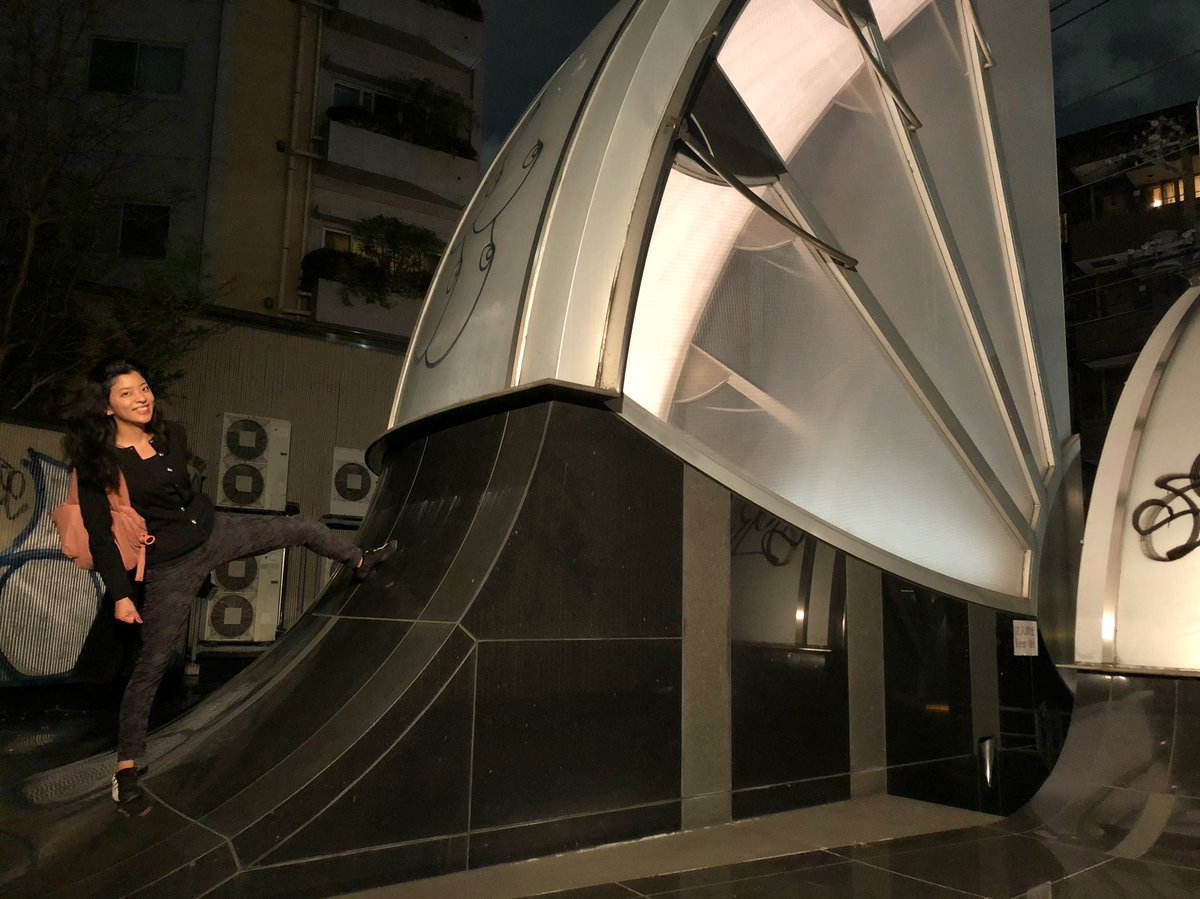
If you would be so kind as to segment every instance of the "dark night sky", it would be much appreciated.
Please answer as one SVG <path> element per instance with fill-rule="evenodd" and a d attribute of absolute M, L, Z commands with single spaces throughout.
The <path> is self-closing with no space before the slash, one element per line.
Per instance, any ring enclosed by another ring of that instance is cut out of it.
<path fill-rule="evenodd" d="M 1052 23 L 1059 26 L 1053 33 L 1059 134 L 1066 134 L 1197 98 L 1200 93 L 1200 15 L 1197 10 L 1198 0 L 1050 0 Z M 617 0 L 487 0 L 483 161 L 488 163 L 523 110 L 570 52 L 579 44 Z M 1157 71 L 1110 90 L 1102 90 L 1165 63 Z"/>
<path fill-rule="evenodd" d="M 568 55 L 581 43 L 618 0 L 488 0 L 485 7 L 485 91 L 481 161 L 486 165 L 494 156 L 505 136 L 515 125 L 520 115 Z"/>
<path fill-rule="evenodd" d="M 1195 0 L 1051 0 L 1055 65 L 1058 134 L 1066 134 L 1184 102 L 1195 101 L 1200 93 L 1200 7 Z M 1076 21 L 1067 21 L 1082 13 Z"/>

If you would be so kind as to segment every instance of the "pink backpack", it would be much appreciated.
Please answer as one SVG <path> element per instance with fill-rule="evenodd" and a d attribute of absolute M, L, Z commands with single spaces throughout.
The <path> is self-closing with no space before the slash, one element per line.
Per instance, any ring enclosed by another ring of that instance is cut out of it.
<path fill-rule="evenodd" d="M 118 490 L 107 494 L 111 513 L 113 537 L 126 571 L 136 569 L 135 580 L 142 581 L 144 576 L 146 547 L 154 542 L 155 538 L 147 532 L 144 519 L 132 506 L 125 478 L 120 474 Z M 90 551 L 89 538 L 78 500 L 78 482 L 76 472 L 72 473 L 66 500 L 52 511 L 51 518 L 59 534 L 62 552 L 82 570 L 93 570 L 94 566 Z"/>

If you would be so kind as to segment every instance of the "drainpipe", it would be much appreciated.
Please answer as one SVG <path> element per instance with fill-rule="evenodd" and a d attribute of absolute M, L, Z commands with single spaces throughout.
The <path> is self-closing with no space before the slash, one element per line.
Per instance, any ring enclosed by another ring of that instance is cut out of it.
<path fill-rule="evenodd" d="M 324 15 L 320 11 L 316 15 L 316 35 L 313 62 L 313 73 L 311 93 L 311 108 L 308 144 L 312 150 L 317 131 L 318 97 L 322 51 Z M 321 156 L 311 153 L 305 156 L 307 161 L 302 211 L 303 219 L 302 234 L 307 236 L 307 227 L 311 210 L 311 193 L 315 162 Z M 311 315 L 315 312 L 315 298 L 307 310 L 302 310 Z M 301 304 L 297 303 L 298 311 Z"/>
<path fill-rule="evenodd" d="M 286 309 L 285 296 L 291 247 L 292 203 L 295 184 L 297 128 L 301 88 L 302 67 L 301 58 L 305 28 L 308 14 L 307 3 L 298 3 L 297 30 L 294 57 L 293 91 L 290 118 L 290 132 L 286 149 L 287 159 L 287 166 L 282 234 L 280 268 L 277 293 L 277 308 L 281 311 L 295 311 Z"/>

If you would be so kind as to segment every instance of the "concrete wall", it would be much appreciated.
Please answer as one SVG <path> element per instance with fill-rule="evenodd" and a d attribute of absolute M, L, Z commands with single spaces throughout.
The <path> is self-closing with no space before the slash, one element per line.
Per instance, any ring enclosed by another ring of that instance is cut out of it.
<path fill-rule="evenodd" d="M 333 163 L 419 185 L 459 206 L 464 206 L 475 189 L 479 173 L 478 162 L 359 128 L 335 122 L 329 122 L 328 159 Z"/>

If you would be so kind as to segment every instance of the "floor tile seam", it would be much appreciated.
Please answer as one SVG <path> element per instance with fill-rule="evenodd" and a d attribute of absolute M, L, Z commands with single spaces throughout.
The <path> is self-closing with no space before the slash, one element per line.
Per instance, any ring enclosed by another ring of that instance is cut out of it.
<path fill-rule="evenodd" d="M 681 804 L 682 800 L 677 797 L 658 800 L 585 812 L 562 815 L 550 818 L 473 828 L 472 834 L 485 834 L 496 833 L 519 828 L 569 822 L 602 815 L 608 815 L 625 812 L 638 811 Z M 603 846 L 612 845 L 620 845 L 621 841 L 614 844 L 599 844 Z M 681 833 L 684 831 L 672 831 L 668 833 Z M 597 847 L 580 847 L 584 848 L 599 848 Z"/>
<path fill-rule="evenodd" d="M 156 793 L 148 787 L 144 787 L 145 791 L 164 807 L 182 818 L 189 821 L 204 830 L 212 834 L 225 844 L 231 853 L 239 871 L 245 869 L 236 848 L 233 844 L 232 838 L 218 831 L 201 820 L 193 817 L 176 808 L 164 800 Z"/>
<path fill-rule="evenodd" d="M 421 453 L 413 473 L 403 500 L 396 508 L 398 513 L 394 515 L 387 532 L 387 541 L 396 537 L 396 531 L 399 521 L 399 513 L 407 504 L 417 483 L 424 464 L 430 438 L 427 434 L 421 440 Z M 358 590 L 360 583 L 351 584 L 351 589 L 347 591 L 345 599 L 338 607 L 339 612 L 347 607 Z"/>
<path fill-rule="evenodd" d="M 293 747 L 273 765 L 203 816 L 209 818 L 241 796 L 291 759 L 300 754 L 305 747 L 318 740 L 318 736 L 328 729 L 338 714 L 351 705 L 395 658 L 405 643 L 405 639 L 412 630 L 410 629 L 385 656 L 371 674 L 338 709 L 333 716 L 320 723 L 315 730 Z M 390 702 L 384 703 L 385 709 L 368 723 L 309 779 L 291 791 L 291 796 L 303 790 L 361 740 L 380 722 L 434 661 L 454 632 L 453 627 L 447 626 L 446 634 L 439 646 L 432 651 L 405 688 L 393 697 Z M 274 808 L 254 819 L 251 824 L 273 812 Z M 239 829 L 239 835 L 251 825 Z"/>
<path fill-rule="evenodd" d="M 641 892 L 623 883 L 617 882 L 611 882 L 611 884 L 626 891 L 634 899 L 651 899 L 650 895 Z M 606 884 L 597 884 L 593 886 L 602 886 Z M 583 887 L 580 889 L 586 889 L 589 887 Z"/>
<path fill-rule="evenodd" d="M 517 523 L 528 501 L 529 493 L 540 466 L 552 417 L 551 410 L 547 409 L 537 447 L 519 500 L 505 530 L 503 538 L 499 540 L 495 554 L 483 572 L 471 598 L 465 605 L 458 619 L 458 624 L 463 625 L 466 619 L 485 584 L 490 580 L 497 564 L 507 548 Z"/>
<path fill-rule="evenodd" d="M 1063 803 L 1054 813 L 1037 824 L 1018 831 L 1003 830 L 1002 826 L 1011 816 L 1000 821 L 982 825 L 989 828 L 1000 830 L 1005 833 L 1022 835 L 1033 833 L 1047 826 L 1060 819 L 1076 806 L 1093 798 L 1095 794 L 1094 790 L 1085 794 L 1077 792 L 1077 796 Z M 1173 797 L 1191 798 L 1200 800 L 1200 796 L 1192 796 L 1180 793 L 1169 793 L 1165 791 L 1150 791 L 1127 787 L 1118 786 L 1090 780 L 1081 783 L 1081 787 L 1099 788 L 1105 790 L 1133 794 L 1144 797 L 1155 795 L 1169 795 Z"/>
<path fill-rule="evenodd" d="M 390 850 L 410 846 L 459 839 L 469 840 L 472 834 L 484 834 L 516 829 L 528 826 L 557 823 L 590 816 L 598 813 L 584 813 L 584 814 L 475 829 L 468 831 L 422 837 L 411 840 L 400 841 L 310 856 L 299 859 L 292 859 L 259 865 L 255 859 L 243 869 L 258 871 L 300 865 L 345 856 L 350 856 Z M 672 804 L 669 800 L 660 802 L 607 810 L 611 812 L 629 811 Z M 602 844 L 592 847 L 583 847 L 580 851 L 618 845 L 618 844 Z M 482 870 L 478 868 L 466 870 Z"/>
<path fill-rule="evenodd" d="M 430 437 L 427 435 L 421 439 L 421 452 L 407 489 L 404 499 L 396 508 L 400 511 L 406 506 L 416 484 L 423 465 Z M 353 582 L 346 591 L 345 596 L 341 602 L 336 608 L 335 616 L 348 606 L 360 587 L 362 582 Z M 395 537 L 399 515 L 396 514 L 388 528 L 385 543 Z M 322 596 L 326 590 L 322 590 Z"/>
<path fill-rule="evenodd" d="M 633 888 L 624 883 L 618 882 L 611 882 L 615 885 L 629 892 L 631 896 L 636 897 L 636 899 L 650 899 L 655 894 L 650 894 L 644 893 Z M 604 885 L 602 884 L 597 884 L 597 886 Z"/>
<path fill-rule="evenodd" d="M 826 850 L 848 860 L 867 863 L 871 859 L 898 858 L 933 850 L 946 850 L 971 844 L 989 843 L 998 839 L 1021 837 L 1025 835 L 999 831 L 994 834 L 983 837 L 974 836 L 951 840 L 947 842 L 920 846 L 893 852 L 880 851 L 876 854 L 857 858 L 851 854 L 843 854 L 839 849 L 844 849 L 849 852 L 892 840 L 901 840 L 943 834 L 953 834 L 973 828 L 969 825 L 961 828 L 954 828 L 944 831 L 931 831 L 924 833 L 879 840 L 864 844 L 854 844 L 848 847 L 836 847 Z"/>
<path fill-rule="evenodd" d="M 670 636 L 615 636 L 557 637 L 514 637 L 498 638 L 474 637 L 480 643 L 555 643 L 570 642 L 574 643 L 587 642 L 646 642 L 650 641 L 667 642 L 682 642 L 682 635 Z"/>
<path fill-rule="evenodd" d="M 1116 858 L 1104 850 L 1089 846 L 1069 842 L 1053 837 L 1043 837 L 1034 835 L 1030 832 L 1024 833 L 1008 833 L 1009 837 L 1041 845 L 1047 845 L 1073 851 L 1102 855 L 1107 859 Z M 993 838 L 989 838 L 978 842 L 988 842 Z"/>
<path fill-rule="evenodd" d="M 1096 870 L 1115 861 L 1116 857 L 1110 856 L 1094 864 L 1053 881 L 1050 883 L 1064 883 L 1082 875 Z"/>
<path fill-rule="evenodd" d="M 202 858 L 206 857 L 216 850 L 225 849 L 231 856 L 235 867 L 235 871 L 215 885 L 213 889 L 229 880 L 238 876 L 247 869 L 243 866 L 235 848 L 229 839 L 217 834 L 222 839 L 219 843 L 196 858 L 183 862 L 174 868 L 151 881 L 139 885 L 133 893 L 122 894 L 122 896 L 134 895 L 152 887 L 179 872 L 194 865 Z"/>
<path fill-rule="evenodd" d="M 148 738 L 147 764 L 161 765 L 169 761 L 169 756 L 187 744 L 194 732 L 182 732 L 176 728 L 183 727 L 193 710 L 188 709 L 182 717 L 167 724 Z M 278 672 L 266 679 L 250 694 L 240 697 L 231 696 L 229 705 L 223 708 L 222 715 L 240 715 L 252 708 L 259 695 L 291 671 L 316 648 L 333 627 L 331 623 L 309 640 L 307 646 L 302 650 Z M 104 751 L 64 766 L 82 771 L 102 765 L 111 752 Z M 90 787 L 82 794 L 75 793 L 57 802 L 66 802 L 82 799 L 94 791 L 99 795 L 107 793 L 108 770 L 106 765 L 103 786 Z M 23 783 L 32 778 L 25 778 Z"/>
<path fill-rule="evenodd" d="M 831 867 L 846 864 L 849 860 L 823 849 L 815 849 L 797 854 L 806 855 L 813 853 L 822 853 L 829 856 L 829 859 L 820 863 L 787 870 L 775 871 L 752 874 L 742 877 L 736 877 L 707 884 L 698 884 L 694 887 L 686 887 L 681 890 L 726 887 L 737 884 L 788 876 L 810 871 L 820 870 Z M 690 869 L 649 876 L 656 877 L 671 877 L 702 873 L 713 868 L 704 868 Z M 750 859 L 740 862 L 731 862 L 726 865 L 720 865 L 712 867 L 725 867 L 787 857 L 787 853 L 779 856 L 770 856 L 759 859 Z M 632 889 L 628 884 L 622 881 L 614 881 L 616 885 Z M 664 893 L 647 893 L 646 896 L 651 897 Z"/>
<path fill-rule="evenodd" d="M 900 872 L 872 863 L 868 860 L 849 860 L 850 864 L 871 868 L 899 878 L 912 881 L 976 899 L 998 899 L 998 897 L 989 897 L 984 894 L 972 892 Z"/>
<path fill-rule="evenodd" d="M 456 833 L 417 838 L 412 840 L 397 841 L 370 846 L 325 853 L 300 858 L 262 864 L 252 863 L 244 870 L 257 872 L 296 867 L 339 858 L 359 856 L 422 845 L 448 842 L 466 837 L 466 833 Z M 459 871 L 445 872 L 451 874 Z"/>
<path fill-rule="evenodd" d="M 1170 749 L 1168 755 L 1166 774 L 1167 785 L 1168 789 L 1172 782 L 1172 772 L 1174 768 L 1175 754 L 1178 736 L 1180 712 L 1179 705 L 1179 683 L 1176 679 L 1173 685 L 1174 689 L 1174 702 Z M 1200 116 L 1200 110 L 1197 115 Z"/>
<path fill-rule="evenodd" d="M 313 612 L 314 617 L 328 618 L 337 621 L 363 621 L 382 622 L 412 625 L 423 624 L 454 626 L 457 622 L 452 620 L 417 618 L 402 618 L 383 616 L 353 615 L 346 615 L 330 613 L 319 613 Z"/>
<path fill-rule="evenodd" d="M 102 876 L 129 863 L 130 859 L 156 850 L 176 837 L 186 828 L 167 833 L 151 843 L 140 844 L 134 856 L 122 858 L 54 890 L 49 895 L 70 895 L 69 891 L 88 881 Z M 218 843 L 204 851 L 205 855 L 217 848 L 223 843 L 228 844 L 228 839 L 223 835 L 193 818 L 181 812 L 162 800 L 159 796 L 143 784 L 143 790 L 167 809 L 188 823 L 196 825 L 206 832 L 210 833 L 218 839 Z M 194 858 L 178 866 L 155 880 L 159 880 L 190 864 Z M 241 866 L 235 850 L 229 845 L 230 850 L 240 870 Z"/>
<path fill-rule="evenodd" d="M 1155 859 L 1146 858 L 1144 855 L 1142 857 L 1134 858 L 1128 858 L 1121 856 L 1110 856 L 1108 860 L 1118 860 L 1118 859 L 1140 865 L 1170 868 L 1174 870 L 1196 873 L 1200 873 L 1200 862 L 1195 866 Z"/>
<path fill-rule="evenodd" d="M 478 642 L 460 622 L 458 626 L 474 641 L 471 651 L 475 657 L 475 663 L 471 702 L 471 724 L 469 746 L 469 766 L 467 784 L 467 790 L 466 847 L 464 864 L 468 869 L 470 860 L 473 801 L 475 785 L 474 779 L 475 745 L 477 729 L 477 724 L 479 685 L 479 673 L 480 667 Z"/>
<path fill-rule="evenodd" d="M 969 752 L 959 754 L 916 761 L 891 764 L 884 765 L 884 770 L 903 769 L 949 761 L 964 759 L 976 759 L 975 754 Z"/>
<path fill-rule="evenodd" d="M 852 772 L 839 772 L 831 774 L 761 785 L 742 787 L 731 787 L 731 793 L 746 793 L 763 790 L 776 789 L 842 778 L 848 778 Z M 763 817 L 762 814 L 754 817 Z"/>
<path fill-rule="evenodd" d="M 429 608 L 454 567 L 471 537 L 479 518 L 489 488 L 492 484 L 503 452 L 510 421 L 510 413 L 506 412 L 501 432 L 487 479 L 482 488 L 470 522 L 464 531 L 454 555 L 447 564 L 437 584 L 430 592 L 422 610 Z M 473 603 L 473 598 L 467 601 L 457 623 Z M 482 577 L 479 582 L 480 588 L 485 581 Z M 522 505 L 517 505 L 518 513 Z"/>
<path fill-rule="evenodd" d="M 1009 834 L 1014 838 L 1045 845 L 1046 844 L 1064 849 L 1102 855 L 1107 859 L 1119 857 L 1110 855 L 1107 851 L 1089 846 L 1075 844 L 1053 837 L 1043 837 L 1035 836 L 1030 833 L 1020 833 L 1018 834 Z"/>
<path fill-rule="evenodd" d="M 475 651 L 472 646 L 439 687 L 436 693 L 419 711 L 396 738 L 364 769 L 337 794 L 314 814 L 309 817 L 299 826 L 280 839 L 267 851 L 251 860 L 252 865 L 271 852 L 280 847 L 303 829 L 319 818 L 377 767 L 386 755 L 399 745 L 412 730 L 425 716 L 441 697 Z M 301 789 L 293 792 L 292 797 L 297 795 L 316 780 L 314 776 Z M 413 680 L 405 691 L 411 687 L 432 662 L 433 658 Z M 322 769 L 323 773 L 334 763 Z M 250 828 L 243 828 L 242 833 Z"/>

